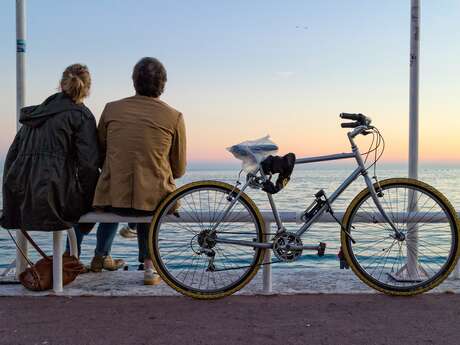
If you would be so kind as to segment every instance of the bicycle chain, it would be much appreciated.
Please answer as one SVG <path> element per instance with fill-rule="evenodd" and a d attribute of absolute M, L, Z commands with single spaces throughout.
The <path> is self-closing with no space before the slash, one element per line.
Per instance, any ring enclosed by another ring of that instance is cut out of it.
<path fill-rule="evenodd" d="M 254 265 L 239 266 L 231 268 L 216 269 L 212 271 L 215 272 L 226 271 L 239 269 L 244 268 L 249 268 L 255 266 L 261 266 L 270 265 L 276 263 L 285 263 L 285 262 L 281 260 L 278 260 L 274 261 L 269 261 L 271 262 L 262 263 Z M 277 235 L 276 231 L 275 233 L 266 233 L 263 235 L 272 235 L 276 236 Z"/>

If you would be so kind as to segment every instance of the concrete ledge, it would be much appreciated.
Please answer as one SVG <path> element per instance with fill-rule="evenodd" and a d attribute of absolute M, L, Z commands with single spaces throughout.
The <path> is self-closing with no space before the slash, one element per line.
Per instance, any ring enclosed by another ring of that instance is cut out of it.
<path fill-rule="evenodd" d="M 307 269 L 300 271 L 296 271 L 288 269 L 274 269 L 273 284 L 273 294 L 287 295 L 298 294 L 372 294 L 377 292 L 364 285 L 350 270 L 330 269 Z M 180 295 L 164 283 L 154 286 L 142 286 L 143 273 L 138 271 L 126 271 L 110 272 L 106 271 L 101 273 L 90 273 L 81 275 L 72 283 L 66 286 L 63 292 L 58 295 L 65 296 L 177 296 Z M 41 296 L 56 295 L 52 291 L 44 292 L 32 292 L 25 289 L 19 284 L 0 285 L 0 296 Z M 264 295 L 263 290 L 262 274 L 260 270 L 258 275 L 242 290 L 236 294 L 243 295 Z M 460 281 L 449 277 L 444 283 L 428 293 L 460 293 Z"/>

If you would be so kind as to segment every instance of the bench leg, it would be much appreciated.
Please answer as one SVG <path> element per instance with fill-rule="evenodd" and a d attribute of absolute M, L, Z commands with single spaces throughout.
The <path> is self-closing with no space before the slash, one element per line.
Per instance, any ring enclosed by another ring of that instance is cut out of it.
<path fill-rule="evenodd" d="M 28 265 L 27 262 L 21 253 L 20 249 L 16 249 L 16 276 L 19 280 L 19 275 L 26 269 Z M 16 240 L 19 247 L 26 256 L 28 255 L 28 244 L 27 240 L 21 232 L 20 230 L 16 230 Z"/>
<path fill-rule="evenodd" d="M 53 289 L 55 293 L 61 293 L 63 290 L 63 264 L 62 260 L 63 250 L 63 246 L 62 242 L 63 236 L 63 231 L 54 231 L 53 234 Z"/>
<path fill-rule="evenodd" d="M 78 254 L 77 240 L 75 232 L 73 228 L 71 228 L 67 230 L 70 247 L 70 254 L 71 256 L 75 256 L 77 258 L 79 257 Z"/>

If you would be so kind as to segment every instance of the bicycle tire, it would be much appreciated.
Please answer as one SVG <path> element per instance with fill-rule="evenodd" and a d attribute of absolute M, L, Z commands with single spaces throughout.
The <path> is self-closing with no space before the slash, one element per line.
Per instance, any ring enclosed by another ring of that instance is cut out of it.
<path fill-rule="evenodd" d="M 391 286 L 388 281 L 399 282 L 389 273 L 384 274 L 389 280 L 385 282 L 373 276 L 363 265 L 355 254 L 354 249 L 354 245 L 349 236 L 342 231 L 341 236 L 341 242 L 344 255 L 350 267 L 360 280 L 370 287 L 386 294 L 393 295 L 409 296 L 419 294 L 433 289 L 445 280 L 454 268 L 458 260 L 460 247 L 459 246 L 459 221 L 455 210 L 445 196 L 433 187 L 425 183 L 418 180 L 406 178 L 394 178 L 384 180 L 374 184 L 375 191 L 382 190 L 383 194 L 390 194 L 389 190 L 397 188 L 407 188 L 415 192 L 429 196 L 439 207 L 443 211 L 450 229 L 451 236 L 450 247 L 445 262 L 440 268 L 438 272 L 428 279 L 429 273 L 425 271 L 427 278 L 426 280 L 416 279 L 412 282 L 408 279 L 399 281 L 400 286 Z M 352 201 L 346 211 L 343 220 L 344 228 L 352 235 L 359 233 L 353 229 L 353 224 L 358 224 L 357 218 L 358 210 L 364 202 L 370 198 L 370 191 L 366 188 L 357 195 Z M 423 241 L 418 238 L 420 232 L 418 222 L 416 229 L 418 242 Z M 408 223 L 413 225 L 415 221 L 415 216 Z M 425 260 L 427 266 L 431 264 L 429 259 Z M 395 220 L 399 217 L 396 211 Z M 395 198 L 390 196 L 389 198 L 391 206 L 391 198 Z M 409 229 L 405 236 L 409 236 Z M 396 195 L 398 195 L 398 189 L 396 189 Z M 410 249 L 406 249 L 407 255 Z M 386 235 L 381 235 L 383 239 Z M 393 256 L 393 266 L 395 260 Z M 418 262 L 421 267 L 420 273 L 423 268 Z M 393 218 L 391 214 L 388 217 Z M 416 212 L 420 213 L 417 208 Z M 409 220 L 410 216 L 406 219 Z"/>
<path fill-rule="evenodd" d="M 254 253 L 252 263 L 248 269 L 238 280 L 223 288 L 210 291 L 203 289 L 192 288 L 179 281 L 166 266 L 162 258 L 161 252 L 159 249 L 159 235 L 161 231 L 164 217 L 170 208 L 191 193 L 200 193 L 207 190 L 219 191 L 229 195 L 232 192 L 239 193 L 239 190 L 226 183 L 215 181 L 198 181 L 184 185 L 166 197 L 157 209 L 154 215 L 150 226 L 148 242 L 149 255 L 151 256 L 154 266 L 161 277 L 170 287 L 182 294 L 197 299 L 215 299 L 224 297 L 230 295 L 243 288 L 256 274 L 264 257 L 265 249 L 249 247 Z M 255 240 L 261 242 L 265 239 L 264 230 L 264 221 L 257 207 L 254 203 L 245 193 L 241 193 L 240 198 L 241 203 L 246 209 L 253 222 L 257 237 Z M 179 209 L 179 214 L 181 213 L 181 209 Z"/>

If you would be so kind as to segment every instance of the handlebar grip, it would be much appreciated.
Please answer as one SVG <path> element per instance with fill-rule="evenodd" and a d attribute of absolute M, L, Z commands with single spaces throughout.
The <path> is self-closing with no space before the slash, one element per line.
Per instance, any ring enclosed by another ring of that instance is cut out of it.
<path fill-rule="evenodd" d="M 344 128 L 354 128 L 360 125 L 358 122 L 348 122 L 346 123 L 341 123 L 341 127 Z"/>
<path fill-rule="evenodd" d="M 343 119 L 348 119 L 356 121 L 359 121 L 363 119 L 363 115 L 362 114 L 348 113 L 342 113 L 338 116 Z"/>

